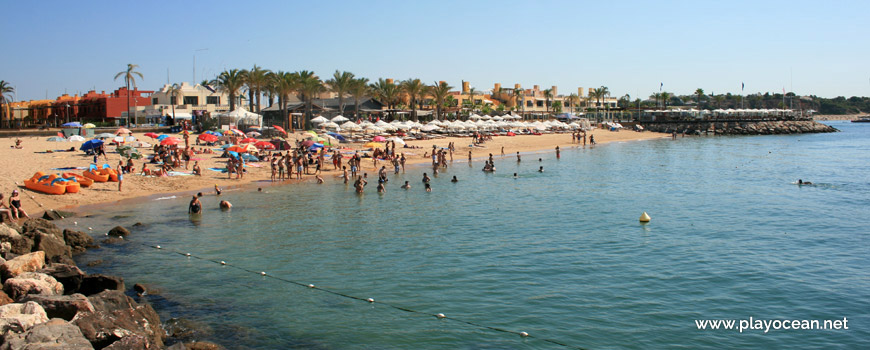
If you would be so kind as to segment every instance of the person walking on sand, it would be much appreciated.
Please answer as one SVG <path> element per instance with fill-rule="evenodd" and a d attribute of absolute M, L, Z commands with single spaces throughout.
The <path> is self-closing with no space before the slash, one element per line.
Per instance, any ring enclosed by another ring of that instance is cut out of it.
<path fill-rule="evenodd" d="M 502 146 L 501 149 L 501 156 L 504 156 L 505 154 L 504 150 L 504 146 Z"/>

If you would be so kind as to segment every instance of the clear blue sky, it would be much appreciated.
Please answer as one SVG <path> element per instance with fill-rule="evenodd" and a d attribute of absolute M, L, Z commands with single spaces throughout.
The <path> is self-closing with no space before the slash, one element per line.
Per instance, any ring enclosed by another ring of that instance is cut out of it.
<path fill-rule="evenodd" d="M 493 83 L 551 86 L 556 84 L 563 95 L 582 87 L 608 86 L 613 96 L 649 97 L 663 82 L 665 91 L 689 95 L 699 86 L 709 93 L 740 93 L 741 81 L 746 83 L 745 93 L 791 91 L 828 97 L 870 96 L 870 30 L 868 1 L 552 1 L 207 1 L 174 1 L 121 1 L 3 1 L 4 20 L 0 23 L 0 78 L 15 86 L 18 100 L 53 98 L 64 92 L 110 91 L 124 84 L 112 78 L 129 63 L 136 63 L 146 78 L 138 83 L 140 89 L 156 89 L 167 82 L 167 69 L 172 82 L 191 81 L 194 51 L 205 47 L 209 50 L 197 52 L 197 80 L 215 75 L 226 68 L 250 68 L 254 63 L 271 70 L 312 70 L 324 78 L 339 69 L 370 78 L 420 78 L 426 82 L 445 80 L 458 89 L 463 79 L 479 90 L 491 89 Z"/>

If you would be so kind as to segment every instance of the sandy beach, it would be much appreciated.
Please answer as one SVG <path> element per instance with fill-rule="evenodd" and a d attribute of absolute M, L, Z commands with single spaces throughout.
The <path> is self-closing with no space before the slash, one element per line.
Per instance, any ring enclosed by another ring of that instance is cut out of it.
<path fill-rule="evenodd" d="M 97 183 L 74 194 L 50 195 L 26 189 L 22 183 L 39 170 L 47 174 L 69 171 L 81 174 L 81 170 L 51 170 L 55 168 L 88 167 L 94 159 L 78 149 L 82 142 L 48 142 L 46 137 L 22 137 L 22 149 L 13 148 L 16 138 L 3 138 L 0 145 L 5 151 L 0 153 L 0 162 L 4 163 L 0 184 L 0 191 L 8 198 L 13 189 L 18 189 L 22 194 L 22 206 L 32 216 L 40 215 L 44 209 L 70 209 L 76 206 L 115 202 L 160 194 L 193 192 L 205 189 L 210 190 L 215 184 L 224 188 L 254 184 L 265 186 L 316 181 L 313 175 L 306 176 L 301 180 L 270 182 L 270 168 L 267 162 L 252 163 L 243 179 L 228 179 L 227 174 L 209 170 L 208 168 L 225 168 L 225 158 L 219 158 L 220 154 L 200 154 L 195 156 L 203 170 L 203 176 L 180 176 L 158 177 L 139 175 L 144 159 L 134 160 L 137 173 L 124 176 L 123 191 L 119 192 L 116 182 Z M 478 147 L 469 147 L 472 142 L 471 138 L 448 137 L 444 139 L 407 141 L 409 147 L 418 146 L 422 149 L 399 149 L 406 154 L 407 164 L 428 163 L 431 159 L 422 157 L 432 146 L 445 147 L 453 141 L 457 150 L 453 156 L 455 161 L 466 161 L 470 149 L 474 158 L 484 158 L 490 153 L 499 158 L 503 146 L 506 156 L 512 156 L 519 152 L 554 151 L 556 146 L 565 149 L 573 146 L 570 133 L 560 134 L 528 135 L 510 137 L 498 136 Z M 598 145 L 614 142 L 656 139 L 670 136 L 662 133 L 627 131 L 613 132 L 596 129 L 588 134 L 594 136 Z M 107 146 L 108 160 L 100 158 L 100 165 L 107 163 L 114 167 L 121 157 L 112 146 Z M 332 170 L 332 165 L 328 164 L 322 176 L 326 181 L 339 177 L 341 172 Z M 363 169 L 372 176 L 377 173 L 370 159 L 363 159 Z M 361 143 L 340 144 L 342 148 L 358 150 L 364 148 Z M 299 132 L 288 135 L 288 140 L 305 139 L 305 134 Z M 153 144 L 152 140 L 141 133 L 133 133 L 139 139 Z M 76 152 L 55 152 L 75 146 Z M 151 149 L 140 149 L 144 155 L 152 155 Z M 388 164 L 379 161 L 379 166 Z M 181 172 L 191 172 L 180 168 Z M 149 164 L 150 169 L 156 168 Z"/>

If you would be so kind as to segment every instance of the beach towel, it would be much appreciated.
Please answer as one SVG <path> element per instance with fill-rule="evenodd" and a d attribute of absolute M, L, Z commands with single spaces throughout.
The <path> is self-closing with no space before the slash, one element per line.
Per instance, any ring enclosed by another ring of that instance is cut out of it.
<path fill-rule="evenodd" d="M 53 168 L 50 170 L 84 170 L 89 169 L 86 167 L 63 167 L 59 168 Z"/>
<path fill-rule="evenodd" d="M 208 168 L 208 170 L 214 171 L 222 173 L 226 173 L 228 170 L 225 168 Z"/>

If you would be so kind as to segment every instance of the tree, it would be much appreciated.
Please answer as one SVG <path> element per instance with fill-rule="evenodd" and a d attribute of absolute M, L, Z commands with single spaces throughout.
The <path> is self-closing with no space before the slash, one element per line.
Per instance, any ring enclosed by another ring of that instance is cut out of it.
<path fill-rule="evenodd" d="M 174 84 L 168 88 L 166 92 L 170 97 L 170 102 L 172 109 L 172 115 L 174 121 L 176 117 L 175 112 L 175 105 L 180 104 L 179 100 L 183 99 L 183 92 L 179 84 Z M 175 98 L 173 102 L 172 98 Z"/>
<path fill-rule="evenodd" d="M 517 102 L 517 106 L 521 108 L 522 108 L 522 111 L 523 115 L 525 111 L 524 94 L 524 90 L 520 88 L 517 87 L 513 89 L 513 95 Z"/>
<path fill-rule="evenodd" d="M 298 75 L 298 86 L 303 95 L 303 98 L 306 103 L 306 108 L 305 123 L 300 127 L 307 127 L 312 116 L 313 102 L 314 96 L 324 90 L 323 84 L 319 77 L 315 75 L 312 71 L 303 70 L 295 73 Z"/>
<path fill-rule="evenodd" d="M 241 89 L 245 82 L 243 72 L 238 69 L 233 69 L 229 70 L 226 70 L 220 73 L 215 81 L 218 89 L 227 93 L 229 97 L 230 111 L 236 110 L 235 109 L 236 98 L 239 90 Z"/>
<path fill-rule="evenodd" d="M 552 89 L 546 89 L 542 91 L 545 98 L 545 103 L 546 113 L 550 115 L 550 106 L 551 108 L 550 101 L 553 96 Z"/>
<path fill-rule="evenodd" d="M 359 78 L 353 80 L 350 86 L 349 91 L 353 97 L 355 102 L 355 117 L 359 119 L 359 108 L 360 100 L 365 96 L 370 93 L 369 84 L 368 86 L 369 78 Z"/>
<path fill-rule="evenodd" d="M 418 121 L 417 114 L 417 104 L 422 109 L 421 103 L 424 95 L 427 89 L 425 84 L 419 79 L 408 79 L 401 82 L 400 85 L 401 90 L 409 96 L 409 104 L 413 111 L 415 121 Z"/>
<path fill-rule="evenodd" d="M 662 100 L 664 109 L 665 108 L 666 110 L 668 105 L 668 101 L 672 96 L 671 94 L 665 91 L 660 93 L 660 96 Z"/>
<path fill-rule="evenodd" d="M 474 111 L 475 102 L 474 99 L 475 93 L 477 92 L 475 88 L 472 87 L 468 89 L 467 95 L 469 95 L 469 99 L 467 100 L 467 104 L 469 107 L 469 117 Z"/>
<path fill-rule="evenodd" d="M 355 78 L 354 74 L 346 71 L 342 72 L 336 70 L 333 75 L 333 78 L 326 81 L 326 82 L 330 87 L 331 91 L 336 93 L 338 95 L 339 105 L 339 113 L 344 113 L 344 96 L 349 90 L 351 85 Z"/>
<path fill-rule="evenodd" d="M 279 72 L 270 74 L 271 84 L 278 98 L 279 107 L 283 113 L 282 124 L 292 130 L 292 118 L 287 109 L 289 96 L 298 90 L 298 76 L 294 73 L 279 71 Z M 286 120 L 287 124 L 283 124 Z"/>
<path fill-rule="evenodd" d="M 392 110 L 398 101 L 400 91 L 399 86 L 392 81 L 380 77 L 377 82 L 371 84 L 370 86 L 372 94 L 383 103 L 387 105 L 388 110 Z"/>
<path fill-rule="evenodd" d="M 128 64 L 126 70 L 120 72 L 115 75 L 114 80 L 116 80 L 120 77 L 124 77 L 127 94 L 127 116 L 129 120 L 130 114 L 130 88 L 131 82 L 135 89 L 136 86 L 135 76 L 139 76 L 142 80 L 145 77 L 139 72 L 134 70 L 139 66 L 134 64 Z"/>
<path fill-rule="evenodd" d="M 721 105 L 723 101 L 725 98 L 721 95 L 717 95 L 715 96 L 714 97 L 715 102 L 716 101 L 718 109 L 719 108 L 721 108 Z"/>
<path fill-rule="evenodd" d="M 562 107 L 562 102 L 560 101 L 554 101 L 552 105 L 553 111 L 553 112 L 557 114 L 562 112 L 563 108 Z"/>
<path fill-rule="evenodd" d="M 269 80 L 269 75 L 270 71 L 258 66 L 255 64 L 251 70 L 247 71 L 246 78 L 246 84 L 248 87 L 250 101 L 251 105 L 256 105 L 256 113 L 261 113 L 261 96 L 264 90 L 266 90 Z"/>
<path fill-rule="evenodd" d="M 0 80 L 0 103 L 3 107 L 8 120 L 8 127 L 12 128 L 12 117 L 10 113 L 9 104 L 13 99 L 8 95 L 14 93 L 14 88 L 7 82 L 3 80 Z"/>
<path fill-rule="evenodd" d="M 449 85 L 445 82 L 436 82 L 431 89 L 431 93 L 435 101 L 436 111 L 436 119 L 441 119 L 442 108 L 449 97 L 453 97 L 449 93 L 453 87 Z"/>
<path fill-rule="evenodd" d="M 572 111 L 576 112 L 576 110 L 580 100 L 578 95 L 576 93 L 572 93 L 566 98 L 571 107 Z"/>
<path fill-rule="evenodd" d="M 702 88 L 698 88 L 695 92 L 695 95 L 697 95 L 697 99 L 698 109 L 701 109 L 701 100 L 704 95 L 704 91 Z"/>

